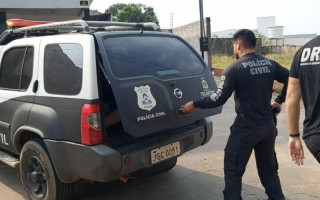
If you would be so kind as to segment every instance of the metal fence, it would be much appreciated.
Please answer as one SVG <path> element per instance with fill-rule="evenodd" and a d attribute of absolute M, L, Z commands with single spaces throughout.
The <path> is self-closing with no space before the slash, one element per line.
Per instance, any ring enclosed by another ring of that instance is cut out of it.
<path fill-rule="evenodd" d="M 264 46 L 263 43 L 263 39 L 259 38 L 257 38 L 256 48 L 256 52 L 263 55 L 270 54 L 295 54 L 300 47 L 300 46 L 295 45 L 291 45 L 271 46 Z M 233 54 L 233 47 L 232 38 L 212 38 L 211 43 L 212 41 L 212 54 L 215 55 L 227 55 L 232 56 Z"/>

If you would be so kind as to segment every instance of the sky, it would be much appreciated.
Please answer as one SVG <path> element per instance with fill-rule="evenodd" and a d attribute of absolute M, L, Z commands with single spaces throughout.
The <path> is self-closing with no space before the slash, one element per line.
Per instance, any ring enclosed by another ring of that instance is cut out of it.
<path fill-rule="evenodd" d="M 276 26 L 284 26 L 284 35 L 301 34 L 320 34 L 320 0 L 203 0 L 204 17 L 210 17 L 211 21 L 211 26 L 212 32 L 221 31 L 229 29 L 238 29 L 242 28 L 255 29 L 257 28 L 257 17 L 276 16 Z M 160 23 L 161 29 L 171 28 L 171 14 L 173 17 L 173 26 L 174 28 L 200 20 L 199 7 L 199 0 L 93 0 L 90 8 L 103 12 L 111 5 L 118 3 L 141 3 L 147 6 L 153 7 Z"/>

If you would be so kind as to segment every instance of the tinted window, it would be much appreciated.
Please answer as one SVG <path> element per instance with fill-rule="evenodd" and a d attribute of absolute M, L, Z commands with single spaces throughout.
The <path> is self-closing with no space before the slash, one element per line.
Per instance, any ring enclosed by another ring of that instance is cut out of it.
<path fill-rule="evenodd" d="M 33 59 L 33 48 L 29 47 L 22 47 L 20 48 L 15 48 L 8 51 L 4 56 L 3 61 L 1 66 L 0 85 L 1 88 L 14 89 L 27 89 L 30 83 L 32 75 Z M 21 75 L 22 71 L 23 73 L 21 77 Z"/>
<path fill-rule="evenodd" d="M 131 37 L 125 37 L 109 38 L 104 41 L 104 45 L 107 53 L 107 57 L 113 73 L 116 77 L 122 78 L 146 75 L 150 75 L 164 79 L 167 78 L 178 77 L 182 77 L 199 74 L 203 73 L 204 66 L 196 55 L 181 41 L 175 38 L 142 36 L 133 36 Z"/>
<path fill-rule="evenodd" d="M 79 93 L 81 89 L 82 83 L 83 54 L 83 50 L 81 45 L 77 44 L 52 44 L 46 46 L 45 50 L 44 65 L 44 75 L 45 89 L 48 93 L 70 95 L 75 95 Z"/>

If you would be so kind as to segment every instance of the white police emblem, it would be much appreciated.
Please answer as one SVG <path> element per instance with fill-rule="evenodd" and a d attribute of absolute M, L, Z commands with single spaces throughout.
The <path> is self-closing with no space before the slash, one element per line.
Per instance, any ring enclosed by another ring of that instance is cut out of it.
<path fill-rule="evenodd" d="M 156 106 L 156 101 L 151 93 L 149 84 L 145 86 L 135 87 L 134 90 L 135 91 L 137 95 L 138 105 L 141 109 L 150 111 L 150 110 Z"/>
<path fill-rule="evenodd" d="M 208 89 L 209 87 L 207 82 L 203 76 L 201 79 L 201 82 L 204 89 Z"/>

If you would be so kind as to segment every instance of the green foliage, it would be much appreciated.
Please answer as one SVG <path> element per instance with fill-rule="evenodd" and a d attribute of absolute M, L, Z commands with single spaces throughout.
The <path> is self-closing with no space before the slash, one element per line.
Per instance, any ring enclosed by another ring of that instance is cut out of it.
<path fill-rule="evenodd" d="M 286 54 L 267 54 L 265 57 L 269 59 L 273 60 L 277 62 L 288 69 L 290 69 L 294 55 Z"/>
<path fill-rule="evenodd" d="M 223 55 L 213 55 L 212 58 L 212 68 L 223 69 L 224 69 L 230 65 L 235 61 L 235 58 L 233 56 Z"/>
<path fill-rule="evenodd" d="M 109 7 L 106 11 L 107 13 L 111 13 L 113 16 L 114 21 L 121 22 L 153 22 L 157 24 L 159 24 L 159 22 L 153 8 L 149 6 L 146 6 L 142 4 L 114 4 Z"/>
<path fill-rule="evenodd" d="M 253 30 L 254 35 L 255 33 L 256 38 L 262 38 L 262 39 L 266 38 L 264 35 L 257 30 Z"/>
<path fill-rule="evenodd" d="M 154 9 L 152 7 L 148 7 L 144 6 L 144 14 L 143 12 L 145 22 L 153 22 L 157 24 L 159 24 L 159 22 L 157 18 L 155 12 L 154 14 Z"/>
<path fill-rule="evenodd" d="M 123 10 L 124 7 L 128 5 L 121 3 L 117 3 L 119 4 L 114 4 L 110 6 L 109 7 L 105 12 L 106 13 L 111 13 L 112 15 L 113 20 L 115 21 L 116 19 L 116 17 L 121 10 Z"/>
<path fill-rule="evenodd" d="M 121 22 L 143 22 L 143 15 L 141 9 L 135 4 L 130 4 L 126 6 L 118 13 L 118 15 L 116 17 L 116 21 Z"/>

